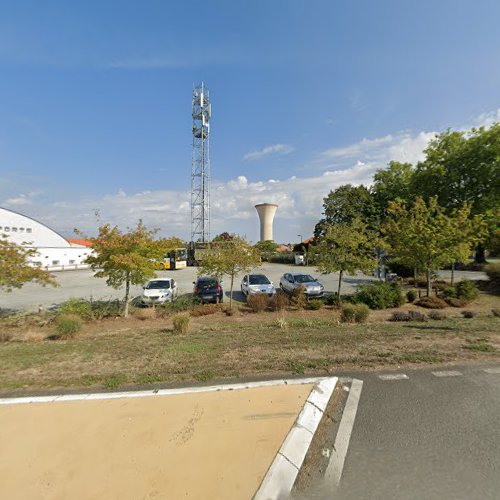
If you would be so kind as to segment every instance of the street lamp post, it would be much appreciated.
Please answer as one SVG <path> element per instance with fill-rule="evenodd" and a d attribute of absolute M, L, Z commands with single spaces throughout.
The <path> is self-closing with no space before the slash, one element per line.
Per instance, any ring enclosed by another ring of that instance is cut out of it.
<path fill-rule="evenodd" d="M 296 236 L 300 237 L 300 243 L 302 243 L 302 236 L 303 235 L 299 234 Z"/>

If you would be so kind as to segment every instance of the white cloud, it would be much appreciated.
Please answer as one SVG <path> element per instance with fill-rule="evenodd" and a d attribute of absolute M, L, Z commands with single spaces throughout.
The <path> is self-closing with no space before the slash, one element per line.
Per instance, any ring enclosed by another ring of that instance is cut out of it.
<path fill-rule="evenodd" d="M 34 201 L 34 198 L 40 193 L 33 191 L 26 194 L 20 194 L 16 196 L 8 198 L 2 203 L 7 207 L 14 207 L 21 206 L 32 205 Z"/>
<path fill-rule="evenodd" d="M 256 160 L 261 158 L 267 156 L 274 154 L 285 155 L 289 154 L 295 150 L 293 146 L 285 144 L 275 144 L 273 145 L 267 146 L 260 150 L 255 151 L 247 153 L 243 156 L 243 160 L 248 161 Z"/>

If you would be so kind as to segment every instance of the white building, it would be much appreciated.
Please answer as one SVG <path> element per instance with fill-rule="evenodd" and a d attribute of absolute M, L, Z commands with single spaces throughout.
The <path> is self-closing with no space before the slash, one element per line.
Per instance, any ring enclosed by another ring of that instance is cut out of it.
<path fill-rule="evenodd" d="M 31 218 L 4 208 L 0 208 L 0 238 L 4 235 L 11 241 L 22 246 L 35 249 L 37 253 L 31 259 L 32 264 L 50 270 L 80 269 L 90 267 L 83 263 L 93 250 L 84 245 L 72 244 L 56 232 L 43 224 Z"/>

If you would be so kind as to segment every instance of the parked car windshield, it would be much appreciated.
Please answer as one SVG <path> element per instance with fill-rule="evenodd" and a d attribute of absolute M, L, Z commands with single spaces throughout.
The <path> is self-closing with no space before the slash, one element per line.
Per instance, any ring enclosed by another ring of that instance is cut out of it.
<path fill-rule="evenodd" d="M 153 281 L 146 284 L 145 289 L 166 289 L 170 288 L 170 281 L 166 280 L 163 280 L 159 281 Z"/>
<path fill-rule="evenodd" d="M 265 285 L 270 284 L 270 282 L 268 278 L 264 275 L 250 275 L 249 278 L 249 284 L 252 285 Z"/>
<path fill-rule="evenodd" d="M 299 283 L 303 283 L 314 282 L 315 280 L 314 278 L 309 275 L 297 275 L 295 276 L 294 277 L 295 281 Z"/>

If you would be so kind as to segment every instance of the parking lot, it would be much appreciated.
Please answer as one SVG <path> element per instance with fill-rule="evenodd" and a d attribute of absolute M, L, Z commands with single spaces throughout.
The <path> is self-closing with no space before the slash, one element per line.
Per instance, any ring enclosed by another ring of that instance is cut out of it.
<path fill-rule="evenodd" d="M 42 287 L 30 284 L 9 293 L 0 292 L 0 308 L 36 310 L 40 305 L 45 308 L 72 298 L 81 298 L 97 300 L 102 299 L 121 299 L 124 295 L 124 289 L 116 290 L 107 286 L 105 280 L 93 277 L 93 272 L 89 270 L 79 270 L 77 271 L 63 271 L 54 273 L 59 287 Z M 327 275 L 320 275 L 314 267 L 285 265 L 279 264 L 263 263 L 263 265 L 251 271 L 266 274 L 278 288 L 280 278 L 284 273 L 302 271 L 320 279 L 324 286 L 327 293 L 336 291 L 338 286 L 338 272 Z M 176 279 L 179 289 L 179 295 L 191 293 L 193 289 L 193 283 L 197 276 L 198 268 L 194 267 L 173 271 L 161 271 L 157 273 L 159 277 L 170 277 Z M 345 276 L 342 285 L 342 293 L 352 293 L 360 283 L 374 280 L 373 276 L 369 276 L 359 273 L 353 276 Z M 456 279 L 468 278 L 473 279 L 486 279 L 486 274 L 479 272 L 456 272 Z M 244 272 L 235 278 L 233 299 L 243 301 L 244 299 L 240 291 L 240 285 Z M 222 284 L 224 291 L 225 299 L 229 298 L 230 281 L 225 277 Z M 131 298 L 142 293 L 142 286 L 131 286 Z M 449 280 L 449 271 L 442 271 L 442 276 Z"/>
<path fill-rule="evenodd" d="M 113 299 L 122 298 L 124 294 L 124 289 L 116 290 L 107 286 L 105 280 L 93 277 L 93 272 L 89 270 L 81 270 L 77 271 L 64 271 L 53 273 L 59 285 L 57 288 L 49 287 L 44 288 L 36 285 L 28 284 L 21 289 L 15 290 L 10 293 L 0 292 L 0 307 L 16 309 L 35 309 L 39 306 L 47 307 L 62 302 L 71 298 Z M 338 273 L 321 276 L 314 267 L 298 266 L 265 263 L 260 267 L 255 269 L 254 272 L 265 273 L 278 287 L 280 278 L 285 272 L 296 271 L 303 271 L 319 278 L 325 287 L 326 291 L 333 291 L 337 289 L 338 283 Z M 157 273 L 159 277 L 171 277 L 177 281 L 180 295 L 192 292 L 193 288 L 193 282 L 196 278 L 198 269 L 194 266 L 174 271 L 161 271 Z M 373 279 L 359 274 L 355 276 L 348 276 L 344 279 L 343 291 L 348 292 L 353 291 L 359 283 Z M 233 299 L 244 300 L 240 291 L 240 285 L 243 273 L 235 279 Z M 230 283 L 226 276 L 222 284 L 225 294 L 225 298 L 229 298 Z M 141 286 L 132 286 L 131 291 L 131 297 L 141 294 L 142 290 Z"/>

